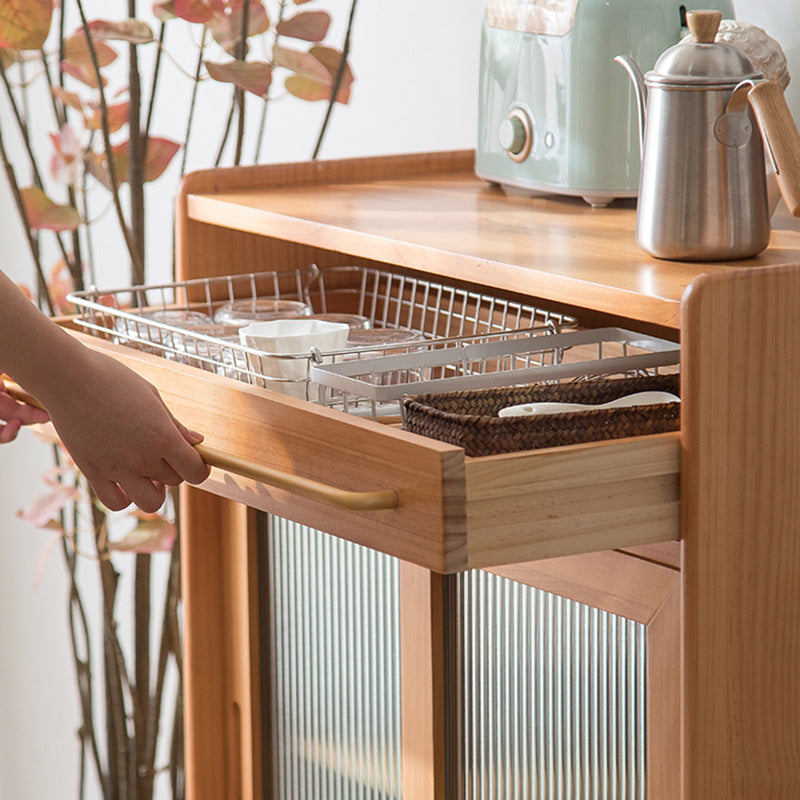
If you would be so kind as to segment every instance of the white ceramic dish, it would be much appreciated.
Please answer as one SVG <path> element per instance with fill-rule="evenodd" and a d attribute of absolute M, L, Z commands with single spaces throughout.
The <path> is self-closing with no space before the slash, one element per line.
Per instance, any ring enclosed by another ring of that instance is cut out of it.
<path fill-rule="evenodd" d="M 264 375 L 266 387 L 304 400 L 307 396 L 307 383 L 310 353 L 315 348 L 321 352 L 339 350 L 345 347 L 351 330 L 349 324 L 329 322 L 317 319 L 278 319 L 265 322 L 256 322 L 239 329 L 240 342 L 247 347 L 260 351 L 265 354 L 249 357 L 251 369 Z"/>

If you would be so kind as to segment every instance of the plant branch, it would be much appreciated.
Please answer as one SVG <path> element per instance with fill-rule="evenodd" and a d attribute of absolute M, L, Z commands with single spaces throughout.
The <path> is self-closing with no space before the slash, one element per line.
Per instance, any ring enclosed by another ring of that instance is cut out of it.
<path fill-rule="evenodd" d="M 331 93 L 327 108 L 325 117 L 319 133 L 317 142 L 312 155 L 312 160 L 317 158 L 328 126 L 345 71 L 350 48 L 351 36 L 357 2 L 357 0 L 352 0 L 350 10 L 344 43 L 342 49 L 342 53 L 333 82 Z"/>
<path fill-rule="evenodd" d="M 234 162 L 237 166 L 241 163 L 242 149 L 244 137 L 245 115 L 245 91 L 238 86 L 235 91 L 235 98 L 238 111 L 238 126 Z M 237 52 L 236 56 L 238 60 L 245 61 L 247 53 L 247 40 L 249 29 L 249 20 L 250 2 L 244 2 L 242 8 L 242 18 L 240 36 L 237 46 Z"/>
<path fill-rule="evenodd" d="M 107 159 L 109 176 L 112 188 L 111 192 L 120 227 L 131 259 L 132 283 L 137 284 L 144 284 L 144 277 L 143 254 L 137 247 L 131 231 L 125 219 L 120 198 L 120 187 L 116 170 L 110 136 L 108 110 L 98 58 L 85 13 L 82 0 L 76 0 L 92 63 L 98 84 L 98 91 L 100 103 L 100 114 L 103 139 Z"/>
<path fill-rule="evenodd" d="M 201 41 L 199 46 L 198 55 L 195 71 L 193 78 L 193 82 L 189 113 L 187 121 L 180 172 L 180 176 L 183 177 L 185 173 L 187 161 L 189 140 L 193 123 L 199 86 L 208 30 L 204 24 L 203 28 Z"/>
<path fill-rule="evenodd" d="M 19 216 L 22 221 L 24 230 L 36 271 L 39 297 L 44 299 L 48 312 L 52 317 L 55 313 L 53 303 L 41 263 L 38 244 L 33 234 L 13 167 L 10 163 L 2 136 L 2 130 L 0 127 L 0 158 L 10 187 L 12 192 Z"/>
<path fill-rule="evenodd" d="M 27 124 L 21 112 L 14 96 L 5 70 L 0 59 L 0 76 L 6 90 L 8 100 L 20 133 L 29 161 L 33 183 L 38 189 L 43 189 L 43 183 L 32 147 L 32 143 Z M 59 248 L 66 263 L 70 263 L 66 248 L 60 235 L 56 232 L 55 237 Z M 38 249 L 38 244 L 35 248 L 36 254 L 35 258 L 39 271 L 43 274 L 39 260 Z M 21 218 L 27 229 L 32 230 L 26 213 Z M 15 188 L 21 203 L 21 195 L 18 183 L 14 183 Z M 43 284 L 40 282 L 39 291 L 42 292 L 42 286 L 46 286 L 46 279 Z M 52 315 L 52 303 L 48 301 L 48 306 Z"/>
<path fill-rule="evenodd" d="M 269 99 L 269 87 L 262 106 L 254 159 L 254 163 L 259 163 L 264 137 Z M 275 27 L 276 32 L 273 41 L 273 48 L 278 43 L 280 36 L 277 32 L 277 28 L 283 20 L 285 11 L 286 0 L 281 0 L 279 5 L 278 16 Z"/>
<path fill-rule="evenodd" d="M 152 119 L 154 111 L 158 81 L 160 74 L 161 61 L 164 50 L 164 44 L 166 32 L 166 24 L 162 21 L 160 26 L 156 59 L 154 67 L 153 76 L 150 89 L 148 106 L 148 110 L 144 132 L 145 141 L 148 141 L 150 132 Z"/>

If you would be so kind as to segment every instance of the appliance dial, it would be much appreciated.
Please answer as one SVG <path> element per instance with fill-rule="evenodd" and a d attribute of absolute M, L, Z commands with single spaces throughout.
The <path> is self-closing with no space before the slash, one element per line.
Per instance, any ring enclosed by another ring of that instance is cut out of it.
<path fill-rule="evenodd" d="M 533 128 L 528 114 L 521 107 L 514 107 L 510 111 L 506 119 L 501 123 L 499 131 L 499 142 L 512 160 L 519 162 L 524 161 L 530 153 L 533 141 Z"/>

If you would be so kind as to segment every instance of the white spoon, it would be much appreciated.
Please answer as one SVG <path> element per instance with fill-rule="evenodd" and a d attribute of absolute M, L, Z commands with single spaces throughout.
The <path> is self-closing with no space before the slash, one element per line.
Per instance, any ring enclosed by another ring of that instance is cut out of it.
<path fill-rule="evenodd" d="M 660 391 L 645 391 L 624 396 L 615 400 L 600 404 L 587 404 L 560 402 L 539 402 L 516 405 L 504 408 L 499 411 L 499 417 L 523 416 L 570 412 L 586 410 L 598 410 L 674 402 L 680 402 L 680 398 L 672 393 Z"/>

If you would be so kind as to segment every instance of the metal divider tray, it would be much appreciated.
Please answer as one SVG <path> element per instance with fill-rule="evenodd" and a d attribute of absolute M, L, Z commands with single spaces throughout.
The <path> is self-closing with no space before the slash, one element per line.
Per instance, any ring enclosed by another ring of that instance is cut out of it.
<path fill-rule="evenodd" d="M 553 335 L 578 328 L 575 318 L 529 304 L 388 270 L 355 266 L 311 267 L 306 269 L 262 272 L 107 290 L 91 289 L 69 295 L 77 310 L 76 324 L 97 336 L 254 385 L 263 386 L 352 413 L 376 416 L 384 396 L 396 401 L 404 392 L 391 384 L 394 364 L 388 360 L 387 369 L 377 370 L 376 360 L 410 357 L 416 362 L 427 354 L 452 352 L 464 363 L 463 353 L 493 352 L 472 363 L 483 372 L 491 372 L 504 383 L 508 378 L 496 374 L 525 363 L 527 367 L 554 365 L 561 359 L 563 346 L 554 344 Z M 260 367 L 265 353 L 240 344 L 238 335 L 221 337 L 213 320 L 220 307 L 230 302 L 265 298 L 305 301 L 315 314 L 347 314 L 363 316 L 371 329 L 415 331 L 418 335 L 409 343 L 355 345 L 342 350 L 293 354 L 266 354 L 280 361 L 305 362 L 304 377 L 287 379 L 265 376 Z M 384 374 L 384 385 L 376 395 L 376 382 L 357 381 L 362 394 L 327 383 L 336 374 L 328 370 L 341 367 L 351 375 L 364 375 L 363 364 L 369 364 L 370 375 Z M 204 319 L 174 324 L 181 315 Z M 416 374 L 432 374 L 429 367 L 416 366 Z M 510 347 L 514 359 L 499 355 Z"/>
<path fill-rule="evenodd" d="M 502 337 L 488 337 L 484 340 L 438 341 L 425 342 L 406 353 L 328 363 L 312 363 L 310 373 L 311 381 L 341 393 L 345 406 L 348 396 L 381 404 L 399 400 L 403 395 L 465 390 L 600 377 L 652 374 L 662 368 L 678 366 L 681 346 L 673 342 L 614 327 L 605 328 L 538 335 L 534 332 L 519 332 Z"/>

